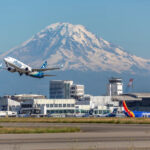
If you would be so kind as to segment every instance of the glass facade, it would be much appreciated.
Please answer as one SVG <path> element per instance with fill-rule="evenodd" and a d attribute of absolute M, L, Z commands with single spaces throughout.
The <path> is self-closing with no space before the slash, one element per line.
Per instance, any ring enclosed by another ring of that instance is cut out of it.
<path fill-rule="evenodd" d="M 138 111 L 145 111 L 150 112 L 150 98 L 143 98 L 142 101 L 126 101 L 126 103 L 129 109 L 133 111 L 135 110 Z M 120 105 L 122 105 L 122 102 L 120 102 Z"/>
<path fill-rule="evenodd" d="M 70 97 L 70 87 L 73 82 L 74 81 L 67 81 L 63 80 L 65 81 L 61 80 L 52 80 L 54 81 L 50 81 L 50 90 L 49 88 L 50 92 L 49 90 L 50 98 L 57 99 L 69 99 Z"/>
<path fill-rule="evenodd" d="M 73 114 L 74 112 L 74 110 L 72 109 L 67 110 L 63 109 L 63 110 L 56 109 L 54 110 L 47 110 L 47 114 L 65 114 L 69 113 Z"/>

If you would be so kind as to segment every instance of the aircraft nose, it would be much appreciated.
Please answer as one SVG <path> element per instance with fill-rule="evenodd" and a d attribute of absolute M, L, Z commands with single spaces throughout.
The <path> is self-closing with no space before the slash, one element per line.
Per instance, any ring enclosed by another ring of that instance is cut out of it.
<path fill-rule="evenodd" d="M 7 58 L 4 58 L 4 61 L 7 61 Z"/>
<path fill-rule="evenodd" d="M 9 57 L 5 57 L 4 60 L 5 61 L 7 61 L 11 59 Z"/>
<path fill-rule="evenodd" d="M 9 62 L 9 58 L 7 57 L 5 58 L 4 59 L 4 60 L 6 63 Z"/>

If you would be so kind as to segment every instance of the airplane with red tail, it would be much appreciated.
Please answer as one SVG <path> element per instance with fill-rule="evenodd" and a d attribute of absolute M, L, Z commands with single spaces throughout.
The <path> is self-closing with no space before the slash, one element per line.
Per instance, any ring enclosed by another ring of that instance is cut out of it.
<path fill-rule="evenodd" d="M 137 118 L 135 117 L 139 118 L 143 117 L 150 118 L 150 112 L 138 111 L 133 111 L 129 110 L 127 106 L 125 101 L 123 101 L 124 112 L 127 117 Z"/>

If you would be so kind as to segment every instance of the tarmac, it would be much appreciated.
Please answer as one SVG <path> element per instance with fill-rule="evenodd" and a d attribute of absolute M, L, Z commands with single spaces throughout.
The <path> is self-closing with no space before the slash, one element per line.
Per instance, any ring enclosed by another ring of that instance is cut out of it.
<path fill-rule="evenodd" d="M 123 124 L 125 125 L 117 124 L 104 124 L 72 123 L 17 123 L 0 123 L 1 126 L 34 126 L 38 127 L 57 126 L 66 126 L 79 127 L 81 128 L 81 132 L 75 133 L 61 133 L 39 134 L 1 134 L 0 137 L 0 149 L 5 150 L 149 150 L 150 148 L 150 125 L 139 125 Z"/>

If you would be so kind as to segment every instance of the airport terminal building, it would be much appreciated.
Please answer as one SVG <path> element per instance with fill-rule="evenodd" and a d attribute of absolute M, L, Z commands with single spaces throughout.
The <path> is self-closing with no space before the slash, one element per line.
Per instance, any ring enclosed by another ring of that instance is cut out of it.
<path fill-rule="evenodd" d="M 8 96 L 0 97 L 0 111 L 7 112 L 13 112 L 17 114 L 35 115 L 48 116 L 58 116 L 62 117 L 69 116 L 74 116 L 79 117 L 89 115 L 98 116 L 102 116 L 105 114 L 111 113 L 115 107 L 116 108 L 117 108 L 119 112 L 123 112 L 124 110 L 122 106 L 122 102 L 125 100 L 129 109 L 131 110 L 144 111 L 150 111 L 150 93 L 132 93 L 128 94 L 124 94 L 115 96 L 96 96 L 86 95 L 80 99 L 78 100 L 73 98 L 67 99 L 56 99 L 36 98 L 39 96 L 33 97 L 28 96 L 25 98 L 24 95 L 22 100 L 20 96 L 19 99 L 20 100 L 12 99 L 15 96 Z"/>
<path fill-rule="evenodd" d="M 104 97 L 100 96 L 102 97 L 95 97 L 97 98 L 91 97 L 91 99 L 89 100 L 85 100 L 67 99 L 38 99 L 28 100 L 22 103 L 20 113 L 23 114 L 36 114 L 52 116 L 72 116 L 70 117 L 76 116 L 76 117 L 88 115 L 99 115 L 109 113 L 113 110 L 113 109 L 112 105 L 111 108 L 107 105 L 111 100 L 111 98 L 109 97 Z"/>
<path fill-rule="evenodd" d="M 102 117 L 107 114 L 112 113 L 114 109 L 117 109 L 118 113 L 123 113 L 124 109 L 123 108 L 122 103 L 125 99 L 127 105 L 130 110 L 145 111 L 150 111 L 150 93 L 133 93 L 123 94 L 123 88 L 122 79 L 118 78 L 112 78 L 109 80 L 108 91 L 108 96 L 96 96 L 88 95 L 84 93 L 84 85 L 74 84 L 73 85 L 73 81 L 67 80 L 52 80 L 50 83 L 50 97 L 48 100 L 44 95 L 30 94 L 21 94 L 17 95 L 7 96 L 0 97 L 0 117 L 2 112 L 6 112 L 10 114 L 25 115 L 31 116 L 33 115 L 48 116 L 57 117 L 55 116 L 64 117 L 69 116 L 82 117 L 91 115 L 92 116 L 97 116 Z"/>
<path fill-rule="evenodd" d="M 110 96 L 99 96 L 95 97 L 89 95 L 84 98 L 86 99 L 78 100 L 73 98 L 67 99 L 45 99 L 47 98 L 41 99 L 37 98 L 29 99 L 24 99 L 24 97 L 23 96 L 23 100 L 19 99 L 19 101 L 14 100 L 9 97 L 4 97 L 6 98 L 1 97 L 0 99 L 0 103 L 2 106 L 0 109 L 1 111 L 5 111 L 7 110 L 3 108 L 11 108 L 11 105 L 15 105 L 11 102 L 17 103 L 15 104 L 18 106 L 12 107 L 16 109 L 10 109 L 13 111 L 17 113 L 18 114 L 35 115 L 48 116 L 77 116 L 94 115 L 100 115 L 112 112 L 113 108 L 113 107 L 117 107 L 118 103 L 119 102 L 112 102 Z M 5 103 L 3 102 L 8 102 L 6 101 L 10 101 L 11 103 Z"/>

